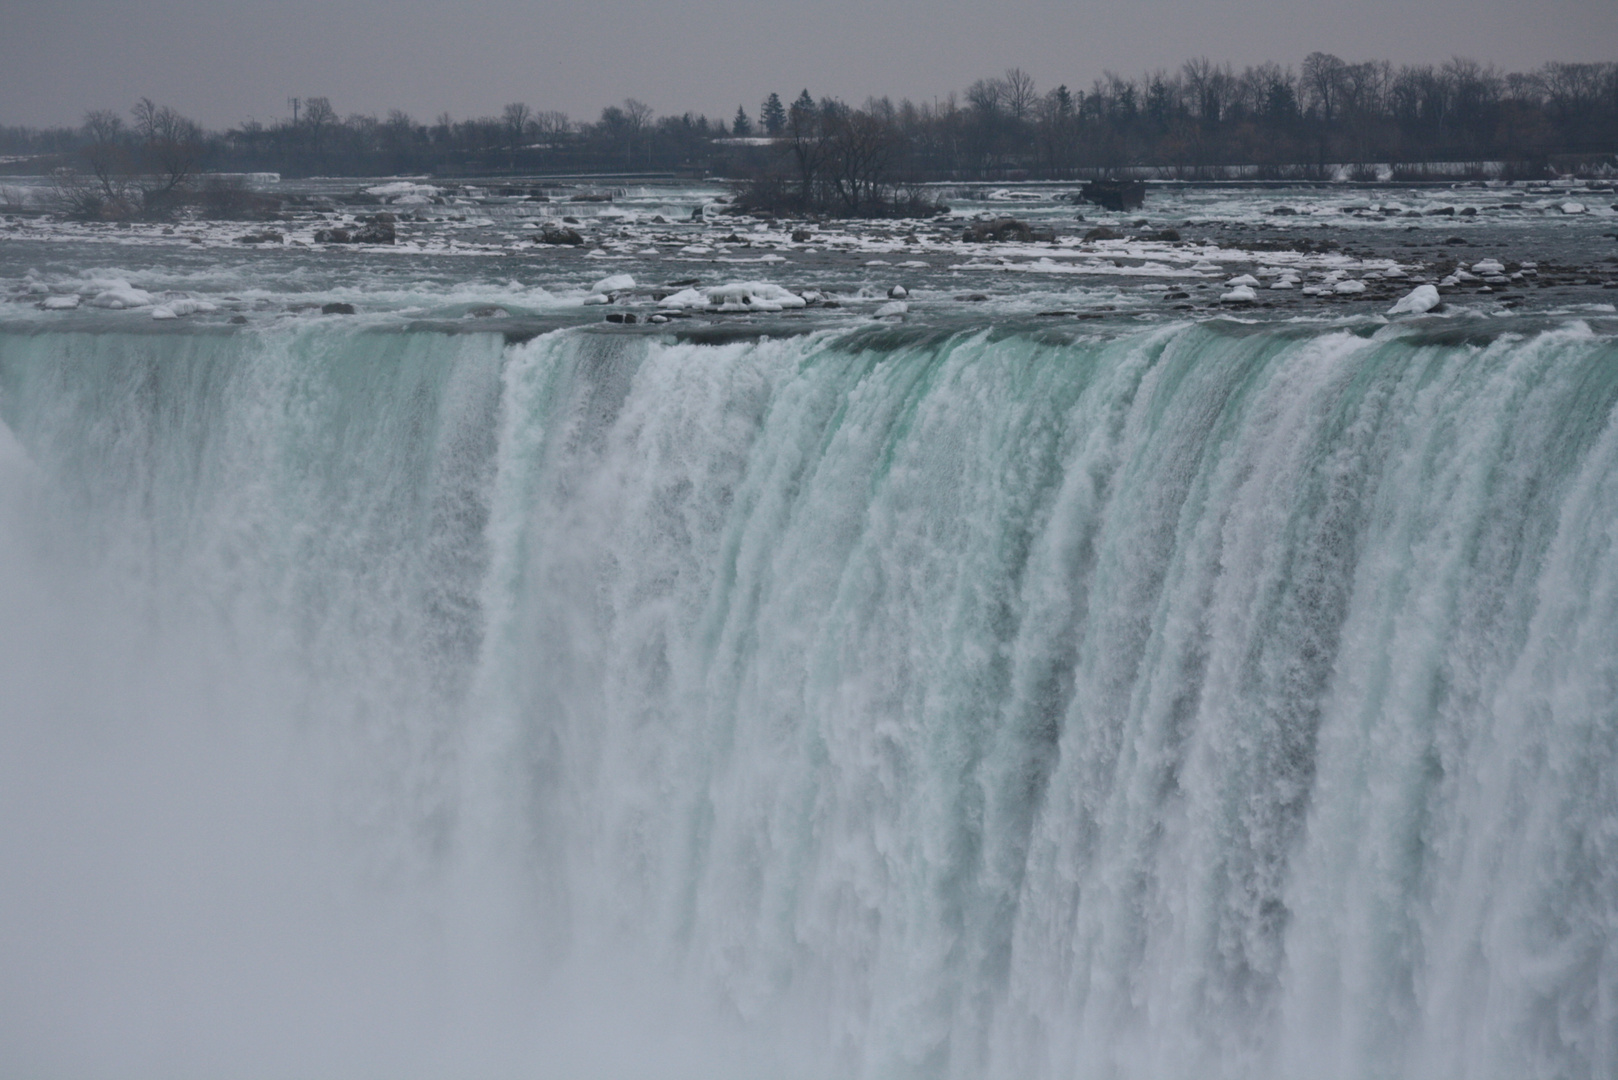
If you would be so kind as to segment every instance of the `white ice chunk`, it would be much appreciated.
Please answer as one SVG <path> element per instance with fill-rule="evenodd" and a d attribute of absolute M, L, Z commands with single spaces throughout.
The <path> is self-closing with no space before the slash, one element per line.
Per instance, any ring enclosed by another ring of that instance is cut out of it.
<path fill-rule="evenodd" d="M 1257 300 L 1256 293 L 1252 287 L 1244 284 L 1240 285 L 1221 295 L 1220 300 L 1227 303 L 1251 303 Z"/>
<path fill-rule="evenodd" d="M 71 310 L 80 307 L 80 297 L 76 294 L 49 296 L 39 303 L 39 307 L 46 310 Z"/>
<path fill-rule="evenodd" d="M 756 282 L 735 282 L 706 289 L 709 303 L 718 306 L 720 311 L 752 310 L 759 311 L 778 311 L 788 308 L 801 308 L 807 305 L 802 297 L 772 283 Z"/>
<path fill-rule="evenodd" d="M 767 312 L 807 306 L 804 298 L 772 283 L 752 281 L 748 282 L 734 282 L 702 289 L 688 288 L 664 298 L 658 303 L 664 308 L 706 308 L 724 312 L 762 311 Z"/>
<path fill-rule="evenodd" d="M 607 277 L 595 283 L 591 290 L 592 293 L 602 294 L 625 291 L 634 289 L 636 284 L 632 275 L 626 274 L 615 274 Z"/>
<path fill-rule="evenodd" d="M 900 299 L 878 306 L 873 314 L 874 318 L 885 318 L 902 316 L 908 312 L 908 304 Z"/>
<path fill-rule="evenodd" d="M 705 308 L 708 302 L 706 293 L 694 288 L 687 288 L 663 298 L 659 303 L 661 307 L 678 309 Z"/>
<path fill-rule="evenodd" d="M 121 278 L 101 283 L 104 287 L 88 302 L 93 306 L 117 310 L 136 307 L 142 307 L 153 303 L 153 296 L 146 291 L 134 288 Z"/>
<path fill-rule="evenodd" d="M 1436 287 L 1430 284 L 1421 284 L 1399 300 L 1388 310 L 1388 314 L 1423 314 L 1439 306 L 1441 299 Z"/>
<path fill-rule="evenodd" d="M 1581 203 L 1573 201 L 1561 203 L 1560 209 L 1562 213 L 1572 215 L 1585 213 L 1586 209 L 1585 205 Z"/>
<path fill-rule="evenodd" d="M 167 302 L 154 308 L 151 314 L 153 319 L 163 320 L 216 311 L 218 306 L 204 300 L 188 298 L 182 298 Z"/>

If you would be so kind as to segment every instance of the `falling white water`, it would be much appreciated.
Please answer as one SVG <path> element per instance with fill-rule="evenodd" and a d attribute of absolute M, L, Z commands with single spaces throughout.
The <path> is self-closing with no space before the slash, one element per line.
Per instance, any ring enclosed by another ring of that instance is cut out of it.
<path fill-rule="evenodd" d="M 1618 1071 L 1618 343 L 1577 323 L 1528 335 L 1176 326 L 1110 341 L 894 329 L 718 344 L 573 331 L 510 345 L 498 336 L 313 327 L 226 333 L 0 333 L 0 1073 L 65 1077 L 1050 1078 L 1598 1078 Z"/>

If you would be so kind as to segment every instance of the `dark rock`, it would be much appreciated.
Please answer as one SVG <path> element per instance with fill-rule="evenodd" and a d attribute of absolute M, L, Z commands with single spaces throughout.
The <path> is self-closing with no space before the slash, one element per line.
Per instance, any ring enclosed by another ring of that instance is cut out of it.
<path fill-rule="evenodd" d="M 581 193 L 571 196 L 568 201 L 579 203 L 604 203 L 611 202 L 613 198 L 611 194 L 605 193 Z"/>
<path fill-rule="evenodd" d="M 1092 181 L 1085 184 L 1081 190 L 1080 196 L 1083 200 L 1103 207 L 1110 210 L 1121 211 L 1142 206 L 1144 202 L 1146 191 L 1144 181 Z"/>
<path fill-rule="evenodd" d="M 809 230 L 803 229 L 796 229 L 791 234 L 791 241 L 799 243 L 809 242 L 813 239 L 813 235 Z"/>
<path fill-rule="evenodd" d="M 1125 238 L 1123 233 L 1105 226 L 1099 226 L 1086 232 L 1083 237 L 1083 241 L 1090 242 L 1104 240 L 1120 240 Z"/>
<path fill-rule="evenodd" d="M 1295 216 L 1299 214 L 1299 211 L 1289 206 L 1277 206 L 1269 209 L 1267 213 L 1280 216 Z"/>
<path fill-rule="evenodd" d="M 1143 233 L 1139 238 L 1143 240 L 1151 240 L 1161 242 L 1177 242 L 1181 241 L 1181 235 L 1176 229 L 1165 229 L 1154 233 Z"/>
<path fill-rule="evenodd" d="M 988 295 L 980 293 L 956 295 L 954 299 L 961 302 L 983 302 L 989 299 Z"/>
<path fill-rule="evenodd" d="M 370 216 L 367 220 L 379 224 L 394 224 L 398 219 L 396 215 L 390 212 L 382 211 Z"/>
<path fill-rule="evenodd" d="M 356 309 L 352 304 L 341 302 L 325 303 L 321 308 L 321 314 L 328 315 L 352 315 L 356 313 Z"/>
<path fill-rule="evenodd" d="M 573 216 L 563 216 L 562 221 L 567 224 L 581 224 L 580 219 Z"/>
<path fill-rule="evenodd" d="M 247 316 L 240 314 L 230 316 L 229 323 L 237 325 L 244 325 L 248 323 L 248 319 Z"/>
<path fill-rule="evenodd" d="M 313 238 L 316 243 L 351 243 L 351 235 L 347 229 L 339 228 L 319 229 L 314 232 Z"/>
<path fill-rule="evenodd" d="M 369 244 L 395 244 L 396 238 L 394 226 L 390 223 L 383 222 L 367 224 L 352 234 L 351 242 Z"/>
<path fill-rule="evenodd" d="M 611 323 L 624 324 L 635 324 L 637 320 L 636 314 L 629 312 L 614 312 L 606 315 L 606 321 Z"/>
<path fill-rule="evenodd" d="M 1443 242 L 1447 245 L 1454 246 L 1469 246 L 1468 241 L 1460 237 L 1450 237 Z"/>
<path fill-rule="evenodd" d="M 272 230 L 264 230 L 263 232 L 246 234 L 238 238 L 238 242 L 254 244 L 263 243 L 272 243 L 279 244 L 284 241 L 284 236 L 279 232 Z"/>
<path fill-rule="evenodd" d="M 1035 239 L 1034 230 L 1026 223 L 1014 218 L 1004 217 L 984 222 L 975 222 L 967 227 L 963 233 L 962 240 L 969 242 L 996 242 L 1011 241 L 1030 242 Z"/>
<path fill-rule="evenodd" d="M 1465 217 L 1470 217 L 1478 215 L 1478 208 L 1474 207 L 1465 207 L 1459 211 L 1459 215 Z"/>
<path fill-rule="evenodd" d="M 1172 291 L 1165 294 L 1164 297 L 1167 300 L 1184 300 L 1189 299 L 1189 293 L 1182 291 Z"/>
<path fill-rule="evenodd" d="M 499 306 L 487 305 L 471 309 L 466 313 L 466 317 L 473 318 L 497 318 L 509 316 L 509 312 Z"/>
<path fill-rule="evenodd" d="M 697 286 L 701 283 L 701 278 L 685 278 L 663 283 L 665 288 L 676 289 L 680 289 Z"/>
<path fill-rule="evenodd" d="M 1441 216 L 1452 217 L 1456 215 L 1456 209 L 1452 206 L 1445 206 L 1426 211 L 1426 216 Z"/>
<path fill-rule="evenodd" d="M 536 242 L 554 245 L 581 246 L 584 242 L 583 237 L 574 229 L 561 227 L 548 223 L 543 228 L 541 233 L 535 238 Z"/>

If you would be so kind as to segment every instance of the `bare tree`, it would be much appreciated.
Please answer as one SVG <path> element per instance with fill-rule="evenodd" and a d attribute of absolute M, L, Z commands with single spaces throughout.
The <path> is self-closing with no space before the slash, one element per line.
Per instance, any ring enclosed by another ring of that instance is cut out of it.
<path fill-rule="evenodd" d="M 84 152 L 85 159 L 105 198 L 113 202 L 124 202 L 133 181 L 134 167 L 122 118 L 110 110 L 96 110 L 87 113 L 83 123 L 83 129 L 87 142 Z"/>
<path fill-rule="evenodd" d="M 135 122 L 135 131 L 141 141 L 144 171 L 150 178 L 144 193 L 148 200 L 168 195 L 188 183 L 197 170 L 201 154 L 203 136 L 200 126 L 166 106 L 159 107 L 149 98 L 142 98 L 131 111 Z"/>
<path fill-rule="evenodd" d="M 310 149 L 318 153 L 322 148 L 326 133 L 338 124 L 338 116 L 327 97 L 312 97 L 305 100 L 303 117 L 301 124 L 307 134 Z"/>
<path fill-rule="evenodd" d="M 626 155 L 626 162 L 631 157 L 636 143 L 641 141 L 648 132 L 654 112 L 651 107 L 635 98 L 626 98 L 623 102 L 623 111 L 628 135 Z"/>
<path fill-rule="evenodd" d="M 1341 85 L 1346 63 L 1334 55 L 1314 51 L 1305 58 L 1302 68 L 1302 83 L 1310 105 L 1319 105 L 1322 120 L 1329 124 L 1334 120 L 1341 95 Z"/>
<path fill-rule="evenodd" d="M 1029 118 L 1037 98 L 1034 78 L 1020 68 L 1014 67 L 1006 71 L 1003 79 L 999 81 L 1001 87 L 1003 104 L 1007 112 L 1014 121 L 1020 123 Z"/>
<path fill-rule="evenodd" d="M 514 155 L 519 148 L 528 124 L 533 115 L 527 103 L 515 102 L 504 106 L 502 117 L 507 134 L 510 152 Z"/>

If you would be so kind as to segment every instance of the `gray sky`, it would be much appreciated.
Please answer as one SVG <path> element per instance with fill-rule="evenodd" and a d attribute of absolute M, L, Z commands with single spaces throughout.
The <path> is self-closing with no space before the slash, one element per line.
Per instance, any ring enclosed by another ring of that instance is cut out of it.
<path fill-rule="evenodd" d="M 446 110 L 456 117 L 497 113 L 510 100 L 593 120 L 603 105 L 634 95 L 662 114 L 690 109 L 728 118 L 741 103 L 752 113 L 771 89 L 790 99 L 802 88 L 859 102 L 869 94 L 929 100 L 1016 65 L 1034 74 L 1041 90 L 1063 83 L 1082 89 L 1107 68 L 1131 75 L 1201 56 L 1239 66 L 1270 60 L 1294 66 L 1317 48 L 1353 61 L 1438 62 L 1459 54 L 1519 71 L 1550 60 L 1618 60 L 1618 2 L 1609 0 L 1342 0 L 1286 6 L 1254 0 L 1009 0 L 890 0 L 876 5 L 849 0 L 743 3 L 738 0 L 535 2 L 512 0 L 280 0 L 254 3 L 214 0 L 5 0 L 0 7 L 0 124 L 75 124 L 90 107 L 124 108 L 148 95 L 213 127 L 285 116 L 288 96 L 328 96 L 340 114 L 403 108 L 424 120 Z"/>

